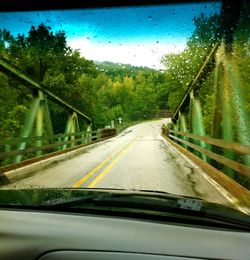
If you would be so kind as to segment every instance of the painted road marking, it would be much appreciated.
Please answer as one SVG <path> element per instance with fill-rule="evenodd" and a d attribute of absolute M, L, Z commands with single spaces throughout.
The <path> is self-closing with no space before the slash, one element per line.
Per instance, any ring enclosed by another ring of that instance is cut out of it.
<path fill-rule="evenodd" d="M 78 188 L 82 185 L 90 178 L 99 170 L 107 163 L 111 160 L 112 160 L 117 154 L 119 158 L 119 153 L 122 153 L 123 148 L 124 149 L 126 150 L 128 146 L 130 146 L 142 132 L 145 128 L 145 126 L 136 137 L 131 141 L 130 142 L 123 145 L 119 148 L 111 155 L 109 156 L 92 170 L 86 175 L 71 187 L 74 188 Z M 102 171 L 101 175 L 103 173 Z"/>
<path fill-rule="evenodd" d="M 104 178 L 104 177 L 113 167 L 125 153 L 127 153 L 128 150 L 131 146 L 136 140 L 136 138 L 131 142 L 127 145 L 127 147 L 112 161 L 98 176 L 86 187 L 89 188 L 94 188 L 96 184 Z"/>
<path fill-rule="evenodd" d="M 92 170 L 86 175 L 75 184 L 74 183 L 73 188 L 78 188 L 84 183 L 100 169 L 108 162 L 114 157 L 124 148 L 128 145 L 127 142 L 126 144 L 122 146 L 112 154 L 109 156 L 103 161 Z"/>

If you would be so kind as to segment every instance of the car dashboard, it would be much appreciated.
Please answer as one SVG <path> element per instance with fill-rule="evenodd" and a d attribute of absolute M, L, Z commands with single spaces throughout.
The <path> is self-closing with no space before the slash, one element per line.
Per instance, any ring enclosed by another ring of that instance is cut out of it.
<path fill-rule="evenodd" d="M 214 228 L 214 229 L 190 225 L 171 223 L 165 223 L 158 221 L 143 220 L 121 217 L 75 213 L 6 209 L 1 209 L 0 214 L 0 253 L 0 259 L 41 259 L 45 260 L 64 259 L 181 259 L 249 259 L 250 251 L 250 236 L 249 232 Z"/>

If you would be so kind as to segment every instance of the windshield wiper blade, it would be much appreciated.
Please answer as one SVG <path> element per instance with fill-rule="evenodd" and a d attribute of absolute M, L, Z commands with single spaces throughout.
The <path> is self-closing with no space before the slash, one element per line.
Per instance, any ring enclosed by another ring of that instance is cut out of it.
<path fill-rule="evenodd" d="M 90 203 L 94 203 L 101 207 L 104 207 L 108 205 L 114 207 L 130 207 L 134 209 L 139 208 L 155 210 L 166 210 L 170 208 L 172 209 L 194 211 L 203 212 L 203 203 L 199 199 L 193 198 L 187 198 L 179 196 L 168 195 L 167 193 L 160 193 L 153 196 L 145 191 L 142 195 L 137 192 L 129 193 L 103 193 L 93 194 L 82 196 L 70 198 L 60 198 L 46 201 L 41 204 L 41 206 L 60 209 L 65 208 L 70 208 L 76 206 L 84 207 L 90 205 Z"/>
<path fill-rule="evenodd" d="M 220 208 L 220 206 L 216 204 L 211 204 L 195 198 L 187 198 L 179 196 L 165 196 L 162 194 L 156 195 L 133 193 L 112 193 L 103 192 L 96 194 L 88 194 L 88 195 L 70 198 L 60 198 L 46 201 L 41 205 L 49 209 L 62 211 L 66 210 L 67 212 L 71 210 L 79 212 L 86 210 L 96 210 L 100 211 L 117 212 L 121 211 L 125 213 L 131 212 L 143 214 L 151 214 L 164 215 L 164 217 L 171 217 L 177 220 L 178 216 L 183 221 L 188 221 L 190 218 L 193 221 L 203 221 L 212 224 L 212 223 L 220 225 L 235 225 L 249 230 L 250 224 L 249 217 L 242 213 L 242 214 L 230 208 L 224 207 Z"/>
<path fill-rule="evenodd" d="M 193 199 L 201 201 L 205 201 L 204 199 L 192 196 L 183 195 L 179 194 L 175 194 L 159 190 L 150 190 L 144 189 L 136 190 L 137 189 L 131 191 L 145 192 L 153 194 L 157 194 L 155 195 L 160 194 L 167 195 L 182 199 L 184 198 Z"/>
<path fill-rule="evenodd" d="M 103 198 L 104 194 L 100 195 L 101 194 L 96 195 L 97 194 L 93 195 L 88 195 L 76 197 L 70 198 L 60 198 L 44 201 L 45 202 L 41 203 L 41 206 L 55 207 L 60 206 L 64 207 L 69 206 L 73 206 L 73 205 L 85 202 L 92 202 L 99 199 L 99 200 Z"/>

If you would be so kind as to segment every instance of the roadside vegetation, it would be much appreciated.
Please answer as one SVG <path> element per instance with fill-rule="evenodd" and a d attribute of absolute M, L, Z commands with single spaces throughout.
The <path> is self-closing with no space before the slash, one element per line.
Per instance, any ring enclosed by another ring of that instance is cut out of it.
<path fill-rule="evenodd" d="M 158 113 L 159 109 L 169 109 L 174 111 L 178 105 L 189 83 L 194 77 L 209 48 L 215 43 L 219 16 L 206 17 L 202 15 L 194 18 L 195 29 L 188 40 L 186 49 L 178 54 L 167 54 L 162 58 L 162 62 L 165 66 L 164 72 L 144 67 L 135 67 L 130 65 L 107 62 L 96 62 L 88 60 L 81 56 L 79 51 L 71 49 L 67 44 L 67 36 L 63 31 L 55 32 L 43 23 L 37 27 L 32 26 L 28 34 L 14 37 L 2 27 L 0 31 L 0 54 L 6 58 L 31 77 L 93 119 L 93 128 L 98 129 L 110 124 L 113 119 L 117 126 L 119 117 L 121 117 L 124 123 L 154 118 Z M 35 94 L 22 83 L 0 72 L 0 83 L 1 87 L 0 98 L 0 138 L 18 136 L 23 125 L 23 119 Z M 250 93 L 248 89 L 250 61 L 249 56 L 249 32 L 246 22 L 241 22 L 235 38 L 234 53 L 238 63 L 240 76 L 242 79 L 241 90 L 246 101 L 246 113 L 250 114 Z M 214 102 L 214 72 L 205 82 L 200 94 L 203 107 L 204 122 L 208 135 L 211 127 Z M 52 120 L 57 123 L 53 125 L 55 133 L 63 133 L 67 116 L 61 108 L 51 102 L 49 103 Z"/>

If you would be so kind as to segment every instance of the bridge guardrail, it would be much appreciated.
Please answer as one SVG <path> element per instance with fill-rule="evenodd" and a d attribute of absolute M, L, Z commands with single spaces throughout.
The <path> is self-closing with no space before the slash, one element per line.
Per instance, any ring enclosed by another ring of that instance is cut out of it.
<path fill-rule="evenodd" d="M 177 141 L 197 151 L 222 164 L 248 177 L 250 177 L 250 168 L 247 166 L 243 164 L 227 158 L 225 156 L 219 155 L 202 147 L 201 147 L 190 142 L 182 139 L 184 137 L 189 137 L 190 139 L 202 141 L 225 149 L 229 149 L 237 152 L 242 154 L 246 154 L 246 155 L 250 154 L 250 146 L 246 146 L 238 143 L 231 142 L 227 142 L 223 140 L 191 134 L 186 133 L 174 130 L 168 130 L 169 134 L 168 135 L 171 139 L 175 139 Z M 182 138 L 176 136 L 174 134 L 178 135 L 182 137 Z"/>
<path fill-rule="evenodd" d="M 42 136 L 26 138 L 14 138 L 2 140 L 0 142 L 0 169 L 5 167 L 14 163 L 15 157 L 19 155 L 25 155 L 23 159 L 24 160 L 30 159 L 36 157 L 40 157 L 34 154 L 35 152 L 42 151 L 43 155 L 52 153 L 58 151 L 66 151 L 70 148 L 75 148 L 80 147 L 112 137 L 116 135 L 116 129 L 111 128 L 109 129 L 99 129 L 95 131 L 87 131 L 75 133 L 67 134 L 60 134 L 49 136 Z M 19 144 L 26 141 L 27 145 L 26 149 L 18 149 Z M 40 145 L 36 145 L 38 140 Z"/>
<path fill-rule="evenodd" d="M 245 177 L 250 178 L 250 167 L 241 163 L 227 158 L 208 149 L 208 147 L 202 147 L 193 143 L 196 141 L 201 141 L 206 143 L 206 144 L 215 146 L 221 148 L 231 150 L 239 154 L 244 155 L 250 155 L 250 146 L 243 145 L 239 143 L 233 142 L 227 142 L 221 139 L 217 139 L 205 136 L 202 136 L 194 134 L 186 133 L 175 130 L 168 129 L 167 127 L 163 126 L 162 129 L 162 134 L 170 143 L 187 156 L 197 164 L 211 177 L 237 199 L 239 203 L 248 204 L 246 205 L 250 206 L 250 194 L 249 190 L 241 185 L 221 171 L 219 170 L 209 163 L 203 160 L 198 156 L 191 152 L 190 150 L 198 152 L 236 171 Z"/>

